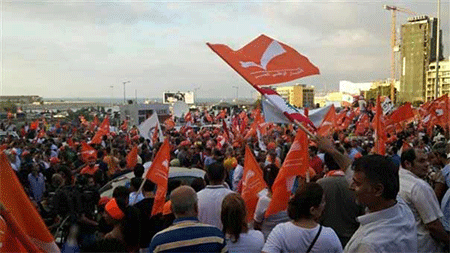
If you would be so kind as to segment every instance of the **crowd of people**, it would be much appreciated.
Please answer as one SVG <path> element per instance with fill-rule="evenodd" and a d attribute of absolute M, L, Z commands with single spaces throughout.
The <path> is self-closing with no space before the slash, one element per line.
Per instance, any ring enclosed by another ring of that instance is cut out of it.
<path fill-rule="evenodd" d="M 173 181 L 167 187 L 167 198 L 162 213 L 151 215 L 158 186 L 143 177 L 145 171 L 144 164 L 153 160 L 162 144 L 157 138 L 144 139 L 136 126 L 130 127 L 123 124 L 114 132 L 104 133 L 98 145 L 91 142 L 100 128 L 99 124 L 85 120 L 78 123 L 40 120 L 36 127 L 26 123 L 15 130 L 20 137 L 7 136 L 0 144 L 23 187 L 64 252 L 262 252 L 444 252 L 449 250 L 450 236 L 450 151 L 445 129 L 437 127 L 430 133 L 417 127 L 414 122 L 405 126 L 386 147 L 387 155 L 373 154 L 374 140 L 371 129 L 361 136 L 355 135 L 355 126 L 350 123 L 349 128 L 331 131 L 328 137 L 310 138 L 308 150 L 310 172 L 307 177 L 297 176 L 291 189 L 292 195 L 286 209 L 268 216 L 266 212 L 272 200 L 274 184 L 299 130 L 292 125 L 264 123 L 260 111 L 241 111 L 212 119 L 208 113 L 192 113 L 189 123 L 177 128 L 170 124 L 161 126 L 171 145 L 170 166 L 203 169 L 207 175 L 191 182 Z M 248 218 L 248 209 L 242 195 L 246 145 L 250 148 L 260 167 L 267 189 L 259 194 L 253 217 Z M 112 197 L 100 196 L 100 188 L 110 181 L 130 172 L 135 174 L 128 185 L 115 187 Z M 130 166 L 126 158 L 134 146 L 138 147 L 137 163 Z M 221 127 L 202 127 L 205 121 L 219 123 Z M 10 123 L 5 122 L 0 126 L 2 130 L 11 129 Z M 91 147 L 92 151 L 86 151 L 86 145 Z M 222 123 L 227 118 L 231 124 Z"/>

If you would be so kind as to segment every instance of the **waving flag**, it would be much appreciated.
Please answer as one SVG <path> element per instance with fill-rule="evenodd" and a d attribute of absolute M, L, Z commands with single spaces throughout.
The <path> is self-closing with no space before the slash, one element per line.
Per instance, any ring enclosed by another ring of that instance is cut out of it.
<path fill-rule="evenodd" d="M 170 155 L 170 146 L 169 141 L 166 137 L 163 144 L 158 151 L 154 159 L 146 173 L 144 178 L 148 179 L 157 185 L 157 189 L 152 211 L 152 216 L 162 212 L 165 201 L 166 193 L 167 193 Z"/>
<path fill-rule="evenodd" d="M 329 110 L 325 116 L 317 131 L 317 134 L 321 136 L 326 136 L 332 133 L 333 128 L 337 127 L 336 126 L 336 113 L 334 105 L 331 105 L 330 109 Z"/>
<path fill-rule="evenodd" d="M 11 167 L 8 159 L 4 153 L 0 153 L 0 203 L 4 205 L 5 211 L 1 207 L 0 214 L 4 219 L 0 219 L 0 252 L 28 252 L 37 246 L 40 249 L 45 252 L 60 252 L 53 237 L 48 230 L 44 222 L 38 212 L 29 199 L 22 187 L 19 181 Z"/>
<path fill-rule="evenodd" d="M 91 158 L 97 159 L 97 151 L 88 144 L 85 142 L 81 142 L 82 147 L 81 150 L 82 157 L 84 161 L 88 161 Z"/>
<path fill-rule="evenodd" d="M 232 50 L 228 46 L 220 44 L 213 44 L 207 43 L 207 45 L 245 79 L 251 84 L 256 86 L 282 83 L 290 81 L 310 75 L 319 74 L 319 69 L 315 66 L 305 57 L 289 46 L 273 39 L 265 35 L 260 36 L 242 48 L 236 51 Z"/>
<path fill-rule="evenodd" d="M 110 133 L 110 127 L 109 116 L 107 115 L 103 121 L 101 125 L 96 133 L 92 139 L 90 143 L 95 144 L 100 144 L 102 141 L 102 137 Z"/>
<path fill-rule="evenodd" d="M 252 152 L 248 146 L 246 146 L 245 151 L 244 169 L 242 179 L 242 191 L 241 195 L 246 205 L 247 211 L 247 221 L 250 222 L 253 218 L 256 206 L 259 199 L 258 194 L 267 187 L 263 177 L 262 171 Z"/>
<path fill-rule="evenodd" d="M 154 133 L 158 129 L 160 129 L 160 125 L 158 117 L 156 112 L 154 112 L 149 118 L 145 120 L 142 124 L 138 126 L 140 135 L 146 139 L 152 140 Z M 162 131 L 158 131 L 158 133 L 159 141 L 163 141 L 163 138 Z"/>
<path fill-rule="evenodd" d="M 401 106 L 396 109 L 389 117 L 392 123 L 399 123 L 406 120 L 413 119 L 415 116 L 411 106 L 411 103 L 408 102 Z"/>
<path fill-rule="evenodd" d="M 294 107 L 288 103 L 275 91 L 271 89 L 267 88 L 263 88 L 255 87 L 267 100 L 271 105 L 272 106 L 282 112 L 285 118 L 289 121 L 294 122 L 294 121 L 303 122 L 310 126 L 311 128 L 316 129 L 315 125 L 312 123 L 310 119 L 305 116 L 298 110 Z M 284 117 L 283 116 L 280 115 L 280 117 Z M 263 111 L 266 113 L 266 110 Z"/>
<path fill-rule="evenodd" d="M 138 148 L 136 144 L 127 155 L 126 157 L 126 161 L 127 165 L 126 165 L 128 169 L 134 169 L 135 165 L 136 166 L 138 159 Z"/>
<path fill-rule="evenodd" d="M 296 176 L 301 176 L 305 177 L 309 167 L 308 142 L 308 138 L 303 130 L 298 130 L 293 143 L 277 176 L 272 187 L 273 192 L 271 201 L 265 214 L 265 218 L 271 215 L 287 209 L 289 198 L 291 194 L 291 190 Z"/>

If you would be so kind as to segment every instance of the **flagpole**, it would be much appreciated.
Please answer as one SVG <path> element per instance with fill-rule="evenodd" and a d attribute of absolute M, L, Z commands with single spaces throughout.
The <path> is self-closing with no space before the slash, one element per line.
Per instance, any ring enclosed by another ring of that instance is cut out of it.
<path fill-rule="evenodd" d="M 217 52 L 215 50 L 211 45 L 210 43 L 206 43 L 209 48 L 214 52 L 224 61 L 234 70 L 246 81 L 259 92 L 267 99 L 267 97 L 261 92 L 260 88 L 255 85 L 254 85 L 243 75 L 232 65 Z M 308 129 L 295 119 L 292 118 L 288 113 L 284 112 L 283 113 L 290 121 L 294 123 L 308 135 L 311 139 L 316 140 L 317 138 L 317 136 L 316 136 L 309 131 Z M 276 104 L 274 105 L 280 110 Z"/>

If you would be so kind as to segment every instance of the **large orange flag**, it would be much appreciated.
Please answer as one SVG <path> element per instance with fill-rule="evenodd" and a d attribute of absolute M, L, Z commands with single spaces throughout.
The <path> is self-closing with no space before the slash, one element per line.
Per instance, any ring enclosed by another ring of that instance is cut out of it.
<path fill-rule="evenodd" d="M 386 147 L 386 143 L 387 139 L 383 119 L 383 111 L 381 106 L 380 97 L 379 95 L 377 98 L 376 110 L 376 114 L 374 118 L 375 141 L 375 144 L 374 149 L 375 153 L 382 155 L 385 155 Z"/>
<path fill-rule="evenodd" d="M 391 114 L 390 114 L 389 118 L 392 124 L 399 123 L 406 120 L 413 119 L 415 116 L 410 103 L 409 102 L 399 107 Z"/>
<path fill-rule="evenodd" d="M 0 252 L 23 252 L 30 248 L 26 246 L 26 240 L 29 240 L 44 252 L 60 252 L 53 238 L 39 214 L 28 198 L 19 181 L 11 167 L 9 162 L 5 154 L 1 152 L 0 157 L 0 201 L 6 210 L 1 211 L 3 219 L 0 219 L 0 248 Z M 28 236 L 25 238 L 20 236 L 22 233 Z M 7 227 L 6 231 L 1 231 L 4 227 Z"/>
<path fill-rule="evenodd" d="M 252 220 L 259 197 L 258 198 L 258 193 L 265 189 L 267 187 L 263 177 L 263 174 L 261 169 L 252 152 L 248 146 L 246 146 L 245 153 L 244 169 L 243 174 L 242 181 L 242 191 L 241 195 L 244 200 L 247 210 L 247 221 L 249 222 Z"/>
<path fill-rule="evenodd" d="M 137 145 L 136 144 L 128 154 L 127 154 L 126 158 L 127 168 L 130 169 L 134 169 L 137 163 L 138 149 Z"/>
<path fill-rule="evenodd" d="M 152 215 L 155 215 L 159 213 L 162 213 L 166 195 L 167 191 L 168 176 L 169 172 L 170 150 L 170 146 L 168 138 L 166 138 L 163 144 L 158 151 L 152 163 L 145 176 L 145 178 L 153 182 L 157 185 L 157 189 L 156 196 L 154 202 L 152 211 Z"/>
<path fill-rule="evenodd" d="M 320 136 L 326 136 L 330 134 L 332 134 L 332 130 L 336 127 L 336 113 L 334 105 L 332 105 L 327 113 L 324 118 L 322 122 L 317 131 L 317 134 Z"/>
<path fill-rule="evenodd" d="M 261 35 L 239 50 L 235 51 L 223 44 L 213 44 L 207 43 L 207 45 L 246 80 L 253 85 L 268 85 L 286 82 L 310 75 L 319 74 L 319 69 L 315 66 L 305 57 L 289 46 L 271 38 L 265 35 Z"/>
<path fill-rule="evenodd" d="M 293 143 L 278 174 L 272 187 L 273 192 L 271 201 L 265 214 L 265 218 L 271 215 L 287 209 L 289 199 L 291 194 L 291 190 L 296 176 L 301 176 L 306 177 L 306 173 L 309 167 L 308 142 L 308 138 L 305 132 L 301 130 L 298 130 Z"/>

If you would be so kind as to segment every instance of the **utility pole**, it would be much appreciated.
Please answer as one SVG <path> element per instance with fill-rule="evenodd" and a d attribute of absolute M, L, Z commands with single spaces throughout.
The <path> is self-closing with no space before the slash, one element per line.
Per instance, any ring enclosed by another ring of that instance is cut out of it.
<path fill-rule="evenodd" d="M 126 88 L 125 88 L 127 83 L 130 83 L 130 81 L 125 81 L 123 82 L 124 92 L 124 103 L 126 106 Z"/>
<path fill-rule="evenodd" d="M 111 90 L 111 109 L 112 111 L 113 103 L 113 90 L 114 86 L 112 85 L 110 86 Z"/>

